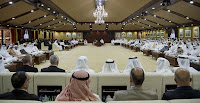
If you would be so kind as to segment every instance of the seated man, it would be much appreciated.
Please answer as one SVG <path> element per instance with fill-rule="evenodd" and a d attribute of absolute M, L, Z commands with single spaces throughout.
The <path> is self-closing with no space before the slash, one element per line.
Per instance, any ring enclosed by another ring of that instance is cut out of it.
<path fill-rule="evenodd" d="M 17 55 L 13 49 L 13 45 L 12 47 L 11 45 L 7 51 L 11 56 L 16 57 L 19 59 L 22 59 L 23 57 L 23 55 Z"/>
<path fill-rule="evenodd" d="M 5 68 L 2 56 L 0 54 L 0 72 L 11 72 L 9 70 Z"/>
<path fill-rule="evenodd" d="M 89 68 L 87 64 L 88 60 L 89 59 L 85 56 L 80 56 L 77 60 L 76 67 L 71 71 L 72 73 L 80 70 L 83 70 L 89 73 L 95 73 L 95 71 Z"/>
<path fill-rule="evenodd" d="M 172 72 L 169 67 L 170 65 L 169 61 L 167 59 L 160 57 L 157 59 L 157 67 L 155 72 L 162 73 L 172 73 Z"/>
<path fill-rule="evenodd" d="M 11 79 L 12 85 L 14 88 L 15 89 L 11 92 L 9 92 L 2 94 L 0 94 L 0 99 L 9 100 L 38 100 L 39 102 L 39 97 L 34 94 L 29 94 L 27 91 L 27 90 L 29 86 L 29 82 L 30 78 L 24 71 L 19 71 L 21 72 L 17 72 L 13 74 Z"/>
<path fill-rule="evenodd" d="M 38 72 L 38 69 L 33 67 L 32 68 L 33 61 L 32 60 L 32 56 L 31 55 L 27 55 L 22 59 L 23 65 L 23 66 L 18 67 L 17 66 L 16 71 L 20 71 L 31 72 Z"/>
<path fill-rule="evenodd" d="M 133 57 L 129 58 L 128 63 L 124 71 L 122 72 L 125 73 L 131 73 L 129 72 L 133 69 L 132 68 L 138 67 L 142 68 L 144 72 L 145 72 L 145 71 L 137 57 L 131 56 Z"/>
<path fill-rule="evenodd" d="M 193 80 L 190 78 L 190 74 L 189 71 L 183 68 L 178 68 L 175 73 L 175 77 L 174 79 L 178 87 L 174 90 L 172 91 L 168 91 L 163 94 L 162 100 L 180 99 L 185 99 L 200 98 L 200 92 L 199 90 L 195 90 L 190 86 L 190 82 Z"/>
<path fill-rule="evenodd" d="M 155 92 L 149 91 L 142 89 L 142 85 L 145 78 L 144 72 L 142 68 L 136 67 L 132 69 L 130 73 L 130 84 L 135 86 L 130 88 L 132 89 L 128 90 L 116 91 L 114 94 L 114 96 L 113 100 L 116 101 L 122 101 L 137 100 L 157 100 L 158 98 L 157 94 Z"/>
<path fill-rule="evenodd" d="M 117 64 L 113 61 L 115 60 L 109 59 L 107 60 L 105 61 L 107 62 L 105 62 L 101 72 L 99 73 L 120 73 L 120 72 L 117 67 Z"/>
<path fill-rule="evenodd" d="M 64 72 L 66 71 L 57 67 L 59 63 L 59 59 L 58 56 L 54 55 L 53 55 L 50 57 L 50 61 L 51 65 L 49 67 L 41 69 L 41 72 Z"/>

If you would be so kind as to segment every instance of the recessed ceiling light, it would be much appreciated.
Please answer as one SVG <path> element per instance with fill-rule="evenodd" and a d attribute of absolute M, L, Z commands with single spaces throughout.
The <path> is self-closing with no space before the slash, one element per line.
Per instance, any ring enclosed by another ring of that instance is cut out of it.
<path fill-rule="evenodd" d="M 161 24 L 156 24 L 159 25 Z"/>
<path fill-rule="evenodd" d="M 48 27 L 50 27 L 49 25 Z"/>
<path fill-rule="evenodd" d="M 133 24 L 134 26 L 134 23 Z"/>
<path fill-rule="evenodd" d="M 170 20 L 169 22 L 171 22 Z"/>
<path fill-rule="evenodd" d="M 186 17 L 186 19 L 189 19 L 189 17 Z"/>
<path fill-rule="evenodd" d="M 25 27 L 20 27 L 23 28 Z"/>
<path fill-rule="evenodd" d="M 156 15 L 153 16 L 156 17 Z"/>
<path fill-rule="evenodd" d="M 47 10 L 50 10 L 50 8 L 47 8 Z"/>
<path fill-rule="evenodd" d="M 155 8 L 156 7 L 152 7 L 153 11 Z"/>
<path fill-rule="evenodd" d="M 107 23 L 106 25 L 108 25 Z"/>
<path fill-rule="evenodd" d="M 14 20 L 16 18 L 11 18 Z"/>
<path fill-rule="evenodd" d="M 138 15 L 137 17 L 139 17 Z"/>
<path fill-rule="evenodd" d="M 53 13 L 56 13 L 54 10 Z"/>
<path fill-rule="evenodd" d="M 28 22 L 31 23 L 31 21 Z"/>
<path fill-rule="evenodd" d="M 149 27 L 151 27 L 150 24 Z"/>
<path fill-rule="evenodd" d="M 56 28 L 55 26 L 54 28 Z"/>
<path fill-rule="evenodd" d="M 41 23 L 40 25 L 42 25 Z"/>
<path fill-rule="evenodd" d="M 45 4 L 41 4 L 42 8 L 44 5 Z"/>
<path fill-rule="evenodd" d="M 61 23 L 61 21 L 58 22 Z"/>
<path fill-rule="evenodd" d="M 18 27 L 17 25 L 16 27 Z"/>
<path fill-rule="evenodd" d="M 34 10 L 31 10 L 31 12 L 34 12 Z"/>
<path fill-rule="evenodd" d="M 9 26 L 8 24 L 7 26 Z"/>
<path fill-rule="evenodd" d="M 60 17 L 63 18 L 63 16 Z"/>
<path fill-rule="evenodd" d="M 139 20 L 138 23 L 140 22 Z"/>
<path fill-rule="evenodd" d="M 171 12 L 171 10 L 166 10 L 169 12 Z"/>
<path fill-rule="evenodd" d="M 194 3 L 193 0 L 191 0 L 190 3 L 193 4 Z"/>
<path fill-rule="evenodd" d="M 54 18 L 53 20 L 55 20 Z"/>
<path fill-rule="evenodd" d="M 144 20 L 146 20 L 145 18 Z"/>
<path fill-rule="evenodd" d="M 46 17 L 46 15 L 43 16 Z"/>
<path fill-rule="evenodd" d="M 12 0 L 11 2 L 10 0 L 9 4 L 13 4 Z"/>

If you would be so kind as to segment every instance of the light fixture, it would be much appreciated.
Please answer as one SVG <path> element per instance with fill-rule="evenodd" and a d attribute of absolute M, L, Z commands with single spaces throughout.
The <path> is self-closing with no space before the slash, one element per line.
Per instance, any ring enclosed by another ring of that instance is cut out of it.
<path fill-rule="evenodd" d="M 31 23 L 31 21 L 28 22 Z"/>
<path fill-rule="evenodd" d="M 143 19 L 146 20 L 146 19 L 147 18 Z"/>
<path fill-rule="evenodd" d="M 61 21 L 58 22 L 61 23 Z"/>
<path fill-rule="evenodd" d="M 65 19 L 67 19 L 66 17 Z"/>
<path fill-rule="evenodd" d="M 153 16 L 156 17 L 156 15 Z"/>
<path fill-rule="evenodd" d="M 151 27 L 150 24 L 149 27 Z"/>
<path fill-rule="evenodd" d="M 25 27 L 20 27 L 23 28 Z"/>
<path fill-rule="evenodd" d="M 139 20 L 138 23 L 140 22 Z"/>
<path fill-rule="evenodd" d="M 54 18 L 53 20 L 55 20 Z"/>
<path fill-rule="evenodd" d="M 189 17 L 186 17 L 186 19 L 189 19 Z"/>
<path fill-rule="evenodd" d="M 14 26 L 17 28 L 19 26 Z"/>
<path fill-rule="evenodd" d="M 64 24 L 65 26 L 65 23 Z"/>
<path fill-rule="evenodd" d="M 42 25 L 41 23 L 40 25 Z"/>
<path fill-rule="evenodd" d="M 46 17 L 46 15 L 43 16 Z"/>
<path fill-rule="evenodd" d="M 171 10 L 166 10 L 169 12 L 171 12 Z"/>
<path fill-rule="evenodd" d="M 101 0 L 99 1 L 99 5 L 97 5 L 97 7 L 95 11 L 94 13 L 93 11 L 93 16 L 96 17 L 95 24 L 104 24 L 105 22 L 103 19 L 103 17 L 108 17 L 108 13 L 105 11 L 104 6 L 103 4 L 102 6 Z"/>
<path fill-rule="evenodd" d="M 54 10 L 53 13 L 56 13 Z"/>
<path fill-rule="evenodd" d="M 50 8 L 47 8 L 47 10 L 50 10 Z"/>
<path fill-rule="evenodd" d="M 161 25 L 159 23 L 156 25 Z"/>
<path fill-rule="evenodd" d="M 152 7 L 152 10 L 155 10 L 155 7 Z"/>
<path fill-rule="evenodd" d="M 60 17 L 63 18 L 63 16 Z"/>
<path fill-rule="evenodd" d="M 190 25 L 193 26 L 193 24 Z"/>
<path fill-rule="evenodd" d="M 49 25 L 48 27 L 50 27 Z"/>
<path fill-rule="evenodd" d="M 134 23 L 133 24 L 134 26 Z"/>
<path fill-rule="evenodd" d="M 10 0 L 9 4 L 13 4 L 12 0 L 11 2 Z"/>
<path fill-rule="evenodd" d="M 34 10 L 31 10 L 31 12 L 34 12 Z"/>
<path fill-rule="evenodd" d="M 137 18 L 139 17 L 138 15 Z"/>
<path fill-rule="evenodd" d="M 190 3 L 193 4 L 194 3 L 193 0 L 191 0 Z"/>
<path fill-rule="evenodd" d="M 44 5 L 45 4 L 41 4 L 42 8 Z"/>
<path fill-rule="evenodd" d="M 11 25 L 6 25 L 9 26 Z"/>
<path fill-rule="evenodd" d="M 11 18 L 14 20 L 16 18 Z"/>
<path fill-rule="evenodd" d="M 169 22 L 171 22 L 170 20 Z"/>

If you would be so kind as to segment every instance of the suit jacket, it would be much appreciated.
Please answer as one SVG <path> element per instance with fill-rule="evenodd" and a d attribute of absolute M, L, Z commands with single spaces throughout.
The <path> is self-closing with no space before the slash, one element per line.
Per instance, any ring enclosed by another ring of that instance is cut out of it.
<path fill-rule="evenodd" d="M 8 92 L 3 94 L 0 94 L 0 99 L 9 100 L 35 100 L 39 101 L 39 97 L 34 94 L 30 94 L 27 92 L 23 90 L 13 90 L 12 92 Z"/>
<path fill-rule="evenodd" d="M 163 94 L 162 100 L 166 100 L 177 99 L 189 99 L 196 98 L 200 98 L 200 91 L 199 90 L 195 90 L 190 86 L 180 86 L 182 87 L 177 87 L 176 89 L 172 91 L 168 91 Z"/>
<path fill-rule="evenodd" d="M 61 69 L 56 66 L 49 66 L 49 67 L 41 69 L 41 72 L 65 72 L 65 70 Z"/>
<path fill-rule="evenodd" d="M 155 92 L 149 91 L 142 89 L 142 87 L 134 87 L 129 90 L 116 91 L 114 94 L 114 96 L 113 100 L 116 101 L 123 101 L 138 100 L 157 100 L 158 98 L 157 94 Z"/>
<path fill-rule="evenodd" d="M 18 67 L 17 66 L 16 71 L 20 71 L 31 72 L 38 72 L 38 69 L 27 65 L 23 65 L 23 66 Z"/>
<path fill-rule="evenodd" d="M 23 49 L 20 50 L 21 54 L 29 54 Z"/>

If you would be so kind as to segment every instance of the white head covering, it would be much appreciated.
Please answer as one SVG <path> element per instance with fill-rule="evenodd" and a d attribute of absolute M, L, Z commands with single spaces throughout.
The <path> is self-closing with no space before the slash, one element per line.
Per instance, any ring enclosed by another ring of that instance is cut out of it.
<path fill-rule="evenodd" d="M 119 71 L 117 67 L 117 64 L 113 61 L 115 60 L 109 59 L 108 58 L 106 62 L 105 62 L 103 67 L 101 73 L 109 73 L 114 72 L 115 73 L 119 73 Z"/>
<path fill-rule="evenodd" d="M 122 72 L 127 73 L 129 73 L 131 70 L 132 69 L 136 67 L 138 67 L 142 68 L 144 72 L 145 72 L 145 71 L 142 66 L 140 62 L 137 58 L 138 57 L 134 57 L 134 56 L 130 58 L 129 57 L 128 63 L 124 71 Z"/>
<path fill-rule="evenodd" d="M 174 67 L 172 71 L 173 72 L 174 72 L 179 68 L 184 68 L 188 70 L 190 72 L 199 72 L 192 67 L 190 67 L 190 62 L 189 58 L 185 57 L 178 57 L 177 59 L 179 67 Z"/>
<path fill-rule="evenodd" d="M 0 55 L 0 72 L 11 72 L 7 69 L 5 69 L 3 59 Z"/>
<path fill-rule="evenodd" d="M 172 73 L 172 72 L 169 67 L 170 65 L 169 61 L 167 59 L 163 58 L 161 58 L 161 57 L 157 59 L 157 67 L 156 72 L 164 73 L 168 72 L 166 73 Z"/>
<path fill-rule="evenodd" d="M 95 73 L 95 71 L 91 69 L 87 66 L 88 58 L 85 56 L 80 56 L 77 60 L 76 67 L 71 71 L 72 73 L 80 70 L 83 70 L 89 73 Z"/>

